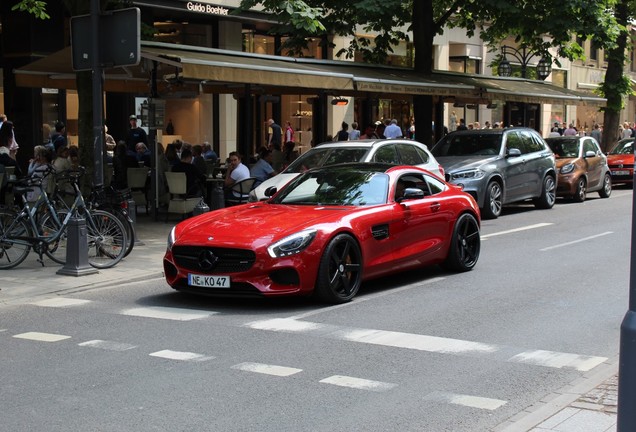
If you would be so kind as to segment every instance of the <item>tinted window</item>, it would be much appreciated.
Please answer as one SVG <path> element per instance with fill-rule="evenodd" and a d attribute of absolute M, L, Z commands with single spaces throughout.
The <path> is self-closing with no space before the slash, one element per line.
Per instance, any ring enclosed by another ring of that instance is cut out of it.
<path fill-rule="evenodd" d="M 331 149 L 323 149 L 317 148 L 309 151 L 303 154 L 293 161 L 284 172 L 287 173 L 301 173 L 307 170 L 315 167 L 320 166 L 321 161 Z"/>
<path fill-rule="evenodd" d="M 596 147 L 596 143 L 591 140 L 587 139 L 586 139 L 584 143 L 584 145 L 583 150 L 584 154 L 589 151 L 594 152 L 595 154 L 599 151 L 597 145 Z"/>
<path fill-rule="evenodd" d="M 427 182 L 431 193 L 433 195 L 440 193 L 446 189 L 446 185 L 441 181 L 433 177 L 429 176 L 425 176 Z"/>
<path fill-rule="evenodd" d="M 530 153 L 543 151 L 545 148 L 543 144 L 533 133 L 526 131 L 520 131 L 525 149 L 525 153 Z"/>
<path fill-rule="evenodd" d="M 519 134 L 515 131 L 510 131 L 506 136 L 506 146 L 508 150 L 513 149 L 518 149 L 522 154 L 524 153 L 523 144 L 523 143 Z"/>
<path fill-rule="evenodd" d="M 363 148 L 333 148 L 331 152 L 323 162 L 323 165 L 329 165 L 341 163 L 346 163 L 363 161 L 364 157 L 367 153 L 369 149 Z"/>
<path fill-rule="evenodd" d="M 428 162 L 428 155 L 423 151 L 416 146 L 408 144 L 398 144 L 397 146 L 400 156 L 400 163 L 407 165 L 418 165 L 423 164 Z M 422 158 L 422 153 L 426 157 Z"/>
<path fill-rule="evenodd" d="M 373 162 L 380 162 L 392 164 L 398 164 L 398 160 L 399 161 L 395 147 L 392 143 L 391 145 L 385 145 L 377 149 L 377 150 L 373 158 Z"/>
<path fill-rule="evenodd" d="M 478 133 L 464 134 L 451 134 L 445 137 L 433 147 L 432 152 L 435 157 L 453 156 L 476 155 L 495 155 L 500 154 L 501 144 L 501 135 L 497 134 L 482 134 Z"/>

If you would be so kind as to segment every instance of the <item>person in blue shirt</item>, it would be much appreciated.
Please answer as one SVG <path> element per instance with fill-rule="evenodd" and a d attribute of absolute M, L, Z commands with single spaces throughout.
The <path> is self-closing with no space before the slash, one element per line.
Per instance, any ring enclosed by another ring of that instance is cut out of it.
<path fill-rule="evenodd" d="M 255 187 L 257 186 L 269 178 L 276 174 L 275 170 L 272 167 L 272 160 L 273 158 L 272 151 L 266 148 L 262 148 L 259 153 L 259 157 L 258 161 L 254 164 L 250 170 L 250 177 L 256 178 Z"/>

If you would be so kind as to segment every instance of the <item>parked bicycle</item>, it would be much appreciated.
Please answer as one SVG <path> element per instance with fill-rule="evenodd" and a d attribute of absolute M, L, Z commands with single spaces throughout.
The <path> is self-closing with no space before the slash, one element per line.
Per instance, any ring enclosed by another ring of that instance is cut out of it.
<path fill-rule="evenodd" d="M 86 221 L 89 264 L 97 268 L 108 268 L 117 264 L 124 256 L 128 239 L 123 225 L 117 217 L 103 210 L 90 210 L 86 205 L 79 187 L 79 179 L 86 171 L 81 167 L 77 170 L 64 172 L 58 175 L 58 179 L 66 179 L 72 186 L 76 196 L 69 209 L 56 209 L 44 190 L 41 177 L 32 177 L 16 182 L 14 191 L 21 196 L 23 207 L 18 211 L 6 208 L 0 209 L 0 269 L 9 269 L 23 263 L 32 248 L 39 254 L 38 262 L 44 265 L 43 254 L 60 264 L 66 264 L 67 228 L 71 217 L 84 217 Z M 38 191 L 38 196 L 34 204 L 28 201 L 25 194 L 30 191 Z"/>

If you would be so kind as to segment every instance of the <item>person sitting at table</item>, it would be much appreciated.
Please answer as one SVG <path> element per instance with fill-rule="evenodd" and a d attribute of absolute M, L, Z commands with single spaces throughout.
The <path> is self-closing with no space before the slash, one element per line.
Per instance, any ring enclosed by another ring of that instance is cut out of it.
<path fill-rule="evenodd" d="M 136 156 L 137 162 L 142 162 L 147 167 L 151 167 L 151 153 L 147 146 L 142 142 L 137 143 L 135 148 L 136 152 Z"/>
<path fill-rule="evenodd" d="M 192 146 L 192 152 L 193 156 L 192 163 L 202 174 L 207 175 L 208 169 L 207 163 L 206 163 L 202 153 L 203 153 L 203 146 L 198 144 Z"/>
<path fill-rule="evenodd" d="M 268 149 L 263 147 L 260 151 L 258 161 L 251 167 L 250 172 L 250 177 L 256 178 L 254 185 L 255 188 L 257 186 L 269 178 L 277 174 L 277 172 L 273 169 L 271 165 L 273 156 L 272 151 Z"/>
<path fill-rule="evenodd" d="M 196 166 L 192 164 L 192 160 L 193 156 L 190 148 L 186 148 L 181 151 L 180 161 L 172 167 L 171 172 L 184 172 L 186 175 L 186 197 L 199 197 L 203 196 L 203 190 L 202 186 L 206 179 L 205 174 L 200 172 Z"/>
<path fill-rule="evenodd" d="M 224 186 L 226 190 L 226 195 L 231 193 L 235 197 L 240 197 L 238 193 L 231 191 L 231 187 L 236 183 L 242 180 L 250 177 L 250 172 L 248 168 L 241 162 L 242 158 L 241 154 L 235 151 L 234 151 L 229 154 L 228 162 L 229 160 L 229 165 L 227 170 L 225 176 Z"/>

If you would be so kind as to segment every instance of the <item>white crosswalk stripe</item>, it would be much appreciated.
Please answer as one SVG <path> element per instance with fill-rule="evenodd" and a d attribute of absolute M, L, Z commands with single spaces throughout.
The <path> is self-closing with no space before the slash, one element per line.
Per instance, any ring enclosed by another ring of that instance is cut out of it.
<path fill-rule="evenodd" d="M 119 342 L 100 340 L 92 340 L 84 342 L 78 344 L 78 346 L 87 347 L 97 348 L 105 350 L 114 351 L 124 351 L 136 348 L 136 346 L 134 345 Z"/>
<path fill-rule="evenodd" d="M 143 307 L 137 308 L 127 309 L 120 312 L 122 315 L 171 320 L 182 321 L 188 321 L 206 318 L 212 315 L 216 314 L 216 312 L 179 308 L 161 307 Z"/>
<path fill-rule="evenodd" d="M 159 357 L 172 360 L 187 361 L 191 361 L 200 362 L 209 360 L 214 359 L 214 357 L 190 352 L 185 352 L 169 350 L 161 350 L 148 355 L 155 357 Z"/>
<path fill-rule="evenodd" d="M 293 375 L 298 373 L 302 371 L 302 369 L 273 365 L 249 362 L 245 362 L 232 366 L 232 370 L 233 369 L 270 375 L 284 377 Z"/>
<path fill-rule="evenodd" d="M 362 343 L 394 347 L 447 354 L 487 356 L 516 349 L 512 347 L 455 339 L 399 332 L 369 329 L 351 328 L 303 321 L 292 319 L 279 318 L 252 322 L 244 326 L 254 329 L 295 333 L 304 333 L 316 336 Z M 604 357 L 590 356 L 541 350 L 519 352 L 514 356 L 507 358 L 507 361 L 554 368 L 569 368 L 584 372 L 592 369 L 608 359 Z"/>
<path fill-rule="evenodd" d="M 396 384 L 389 383 L 365 379 L 347 376 L 335 375 L 318 381 L 321 383 L 330 384 L 338 386 L 379 392 L 389 390 L 397 386 Z"/>
<path fill-rule="evenodd" d="M 424 400 L 435 401 L 447 403 L 480 409 L 488 410 L 492 411 L 497 409 L 506 404 L 507 402 L 502 400 L 476 396 L 463 394 L 458 394 L 443 392 L 432 392 L 424 397 Z"/>
<path fill-rule="evenodd" d="M 58 307 L 62 308 L 64 307 L 84 305 L 91 302 L 90 300 L 86 300 L 70 298 L 56 297 L 58 298 L 53 298 L 42 300 L 34 302 L 30 304 L 43 307 Z"/>
<path fill-rule="evenodd" d="M 31 340 L 35 341 L 48 342 L 57 342 L 71 338 L 71 336 L 39 332 L 28 332 L 19 334 L 12 336 L 15 338 Z"/>

